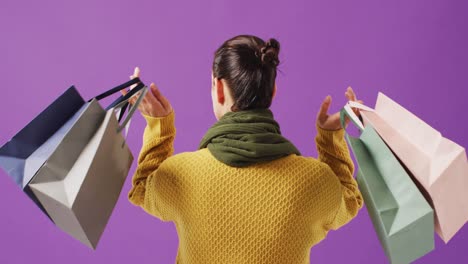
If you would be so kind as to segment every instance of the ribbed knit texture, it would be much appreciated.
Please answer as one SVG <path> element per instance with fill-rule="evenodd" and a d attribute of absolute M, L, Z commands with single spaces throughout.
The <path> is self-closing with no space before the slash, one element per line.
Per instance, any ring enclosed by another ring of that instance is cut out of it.
<path fill-rule="evenodd" d="M 228 166 L 214 158 L 207 148 L 191 152 L 185 152 L 174 155 L 173 143 L 176 131 L 174 124 L 175 112 L 167 116 L 156 118 L 144 115 L 147 122 L 143 137 L 143 144 L 138 160 L 138 166 L 132 180 L 132 188 L 128 195 L 130 202 L 141 207 L 148 213 L 164 221 L 174 221 L 179 237 L 179 246 L 175 262 L 181 264 L 265 263 L 272 264 L 279 263 L 302 264 L 309 263 L 310 248 L 325 238 L 329 230 L 335 230 L 347 223 L 356 216 L 363 203 L 361 194 L 353 177 L 354 168 L 344 136 L 344 130 L 328 131 L 317 127 L 318 133 L 315 140 L 319 154 L 318 158 L 299 156 L 294 154 L 271 161 L 240 168 Z"/>
<path fill-rule="evenodd" d="M 198 150 L 207 147 L 212 155 L 218 160 L 230 166 L 242 167 L 273 160 L 293 154 L 301 155 L 298 149 L 287 139 L 281 135 L 280 126 L 274 118 L 273 113 L 269 108 L 259 108 L 225 113 L 219 120 L 208 129 L 201 141 Z"/>

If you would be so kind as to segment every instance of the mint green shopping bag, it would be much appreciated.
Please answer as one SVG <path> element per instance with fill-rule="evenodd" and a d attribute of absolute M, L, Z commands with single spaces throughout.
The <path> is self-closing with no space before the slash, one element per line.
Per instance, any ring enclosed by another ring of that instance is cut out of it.
<path fill-rule="evenodd" d="M 357 138 L 346 133 L 346 137 L 358 164 L 357 182 L 378 237 L 385 252 L 391 263 L 409 263 L 423 256 L 434 249 L 434 212 L 406 171 L 372 126 L 368 125 L 364 126 L 348 104 L 341 111 L 341 121 L 343 125 L 346 115 L 359 128 L 361 135 Z"/>

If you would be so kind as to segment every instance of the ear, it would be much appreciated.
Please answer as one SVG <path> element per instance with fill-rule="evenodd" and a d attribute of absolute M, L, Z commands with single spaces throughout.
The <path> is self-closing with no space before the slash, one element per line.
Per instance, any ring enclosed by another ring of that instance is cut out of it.
<path fill-rule="evenodd" d="M 276 94 L 277 88 L 276 82 L 275 82 L 273 91 L 272 98 L 274 98 Z"/>
<path fill-rule="evenodd" d="M 217 78 L 215 78 L 215 87 L 214 87 L 216 92 L 217 102 L 222 105 L 224 104 L 225 100 L 224 89 L 224 85 L 223 81 Z"/>

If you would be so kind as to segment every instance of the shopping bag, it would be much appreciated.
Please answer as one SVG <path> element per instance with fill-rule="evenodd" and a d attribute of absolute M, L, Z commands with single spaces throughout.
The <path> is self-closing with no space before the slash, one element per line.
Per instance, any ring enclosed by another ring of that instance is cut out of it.
<path fill-rule="evenodd" d="M 434 212 L 400 163 L 376 132 L 370 125 L 364 127 L 348 103 L 341 111 L 341 120 L 344 128 L 344 120 L 347 115 L 359 129 L 362 134 L 358 137 L 352 137 L 346 131 L 346 138 L 355 157 L 358 165 L 357 182 L 373 224 L 381 244 L 387 256 L 391 263 L 408 263 L 421 257 L 434 249 Z"/>
<path fill-rule="evenodd" d="M 419 118 L 382 93 L 379 92 L 375 110 L 367 107 L 361 112 L 364 122 L 372 125 L 390 148 L 409 171 L 417 184 L 421 187 L 426 198 L 432 206 L 435 212 L 435 230 L 442 239 L 446 243 L 461 229 L 468 219 L 468 164 L 465 149 L 454 142 L 442 136 L 440 132 L 436 130 Z M 364 107 L 353 102 L 354 107 Z"/>
<path fill-rule="evenodd" d="M 39 208 L 45 212 L 40 204 L 32 193 L 27 185 L 32 178 L 48 157 L 51 148 L 39 150 L 42 145 L 60 128 L 82 108 L 85 102 L 73 86 L 68 89 L 43 111 L 11 139 L 0 148 L 0 165 L 13 180 L 36 204 Z"/>
<path fill-rule="evenodd" d="M 106 112 L 103 120 L 96 131 L 78 155 L 69 155 L 65 158 L 60 156 L 60 152 L 56 152 L 29 183 L 30 188 L 54 222 L 59 228 L 91 248 L 95 249 L 104 230 L 115 206 L 133 160 L 133 156 L 121 132 L 131 118 L 148 89 L 144 86 L 138 99 L 121 125 L 114 114 L 115 110 L 124 106 L 128 102 L 124 101 Z M 63 154 L 73 152 L 73 145 L 69 144 L 62 147 Z"/>
<path fill-rule="evenodd" d="M 75 126 L 76 130 L 78 134 L 84 135 L 72 138 L 78 142 L 73 141 L 71 144 L 81 145 L 84 140 L 94 133 L 97 128 L 97 126 L 104 117 L 104 113 L 100 114 L 96 112 L 98 107 L 97 102 L 85 101 L 74 86 L 71 86 L 44 110 L 0 148 L 0 166 L 12 179 L 36 204 L 43 212 L 47 214 L 30 189 L 28 184 L 37 172 L 55 150 L 57 146 L 67 134 L 69 129 Z M 140 79 L 136 78 L 97 96 L 92 99 L 100 100 L 133 84 L 141 84 Z M 107 109 L 111 108 L 123 99 L 122 95 L 110 105 Z M 129 97 L 136 93 L 132 91 Z M 126 108 L 127 104 L 122 107 Z M 79 148 L 74 149 L 79 151 Z M 122 115 L 118 118 L 121 119 Z"/>
<path fill-rule="evenodd" d="M 121 96 L 105 109 L 123 109 L 118 113 L 120 121 L 128 104 L 128 99 L 145 87 L 138 78 L 136 78 L 112 89 L 86 102 L 79 94 L 73 85 L 0 149 L 0 164 L 10 176 L 28 195 L 47 216 L 53 220 L 47 211 L 39 201 L 30 187 L 30 183 L 38 176 L 41 181 L 63 178 L 74 163 L 79 155 L 94 135 L 105 119 L 106 111 L 96 102 L 131 85 L 138 84 L 136 88 L 129 92 L 125 97 Z M 129 119 L 124 122 L 129 125 Z"/>

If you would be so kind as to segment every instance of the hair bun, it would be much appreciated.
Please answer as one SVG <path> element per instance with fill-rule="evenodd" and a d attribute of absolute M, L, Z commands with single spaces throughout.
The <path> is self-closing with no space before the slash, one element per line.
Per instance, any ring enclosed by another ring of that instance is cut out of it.
<path fill-rule="evenodd" d="M 276 39 L 272 38 L 270 38 L 261 49 L 261 60 L 263 64 L 271 65 L 275 67 L 279 64 L 279 60 L 278 56 L 280 48 L 280 44 L 279 43 Z"/>

